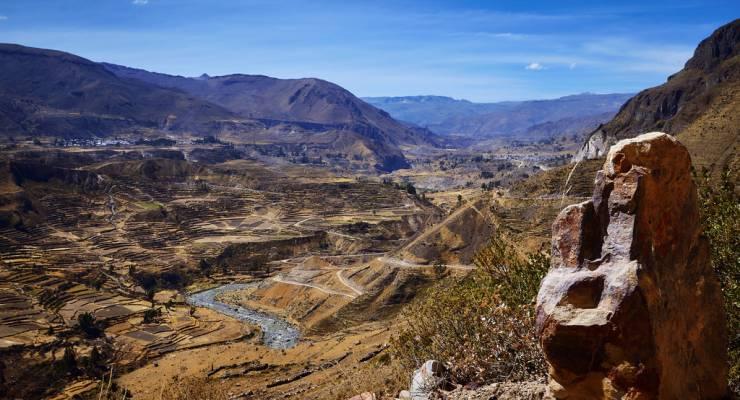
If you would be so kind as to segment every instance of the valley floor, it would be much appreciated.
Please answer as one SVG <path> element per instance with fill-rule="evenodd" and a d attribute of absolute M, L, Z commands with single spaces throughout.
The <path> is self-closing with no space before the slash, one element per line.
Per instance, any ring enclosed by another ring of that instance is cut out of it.
<path fill-rule="evenodd" d="M 207 165 L 188 161 L 175 149 L 119 148 L 109 149 L 33 149 L 3 153 L 0 162 L 3 227 L 0 231 L 0 351 L 4 352 L 5 382 L 9 396 L 70 398 L 80 394 L 94 395 L 112 368 L 118 388 L 142 399 L 156 399 L 166 386 L 187 377 L 219 379 L 232 395 L 250 398 L 332 398 L 332 385 L 358 367 L 383 354 L 396 327 L 395 313 L 421 289 L 438 278 L 440 264 L 450 274 L 465 275 L 472 269 L 474 252 L 502 225 L 518 226 L 529 247 L 538 247 L 545 238 L 536 239 L 554 215 L 543 211 L 541 202 L 556 205 L 564 200 L 556 194 L 559 189 L 545 185 L 537 196 L 505 189 L 503 181 L 482 191 L 479 185 L 497 176 L 508 183 L 521 180 L 523 171 L 542 168 L 499 158 L 483 159 L 444 157 L 384 177 L 338 174 L 318 166 L 299 166 L 240 159 Z M 251 283 L 245 287 L 220 293 L 214 300 L 283 319 L 301 332 L 296 346 L 271 346 L 258 324 L 238 320 L 207 308 L 188 304 L 187 294 L 235 282 Z M 33 381 L 36 373 L 52 374 L 51 384 Z M 71 351 L 75 365 L 65 364 Z M 10 372 L 9 365 L 25 366 Z"/>

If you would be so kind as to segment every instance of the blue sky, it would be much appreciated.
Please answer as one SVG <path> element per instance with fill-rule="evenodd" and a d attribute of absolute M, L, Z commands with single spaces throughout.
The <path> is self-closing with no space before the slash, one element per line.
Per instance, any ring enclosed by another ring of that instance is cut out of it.
<path fill-rule="evenodd" d="M 261 74 L 285 78 L 316 77 L 336 82 L 359 96 L 436 94 L 479 101 L 490 101 L 550 98 L 587 91 L 600 93 L 637 91 L 664 82 L 667 76 L 679 70 L 698 44 L 716 28 L 740 16 L 740 1 L 501 1 L 377 0 L 373 1 L 265 0 L 228 1 L 216 0 L 66 0 L 58 1 L 4 0 L 0 4 L 0 41 L 67 51 L 97 61 L 105 61 L 161 72 L 188 76 L 238 73 Z"/>

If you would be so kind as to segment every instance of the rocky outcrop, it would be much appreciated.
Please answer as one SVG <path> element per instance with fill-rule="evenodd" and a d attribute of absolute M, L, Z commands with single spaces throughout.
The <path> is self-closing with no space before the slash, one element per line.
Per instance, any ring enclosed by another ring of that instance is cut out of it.
<path fill-rule="evenodd" d="M 597 172 L 593 199 L 563 209 L 553 225 L 551 269 L 542 282 L 537 299 L 537 329 L 549 368 L 548 397 L 558 399 L 717 399 L 725 395 L 727 378 L 726 336 L 720 288 L 709 264 L 708 244 L 701 231 L 696 190 L 690 174 L 691 161 L 687 149 L 674 138 L 664 133 L 653 132 L 619 142 L 610 149 L 602 171 Z"/>

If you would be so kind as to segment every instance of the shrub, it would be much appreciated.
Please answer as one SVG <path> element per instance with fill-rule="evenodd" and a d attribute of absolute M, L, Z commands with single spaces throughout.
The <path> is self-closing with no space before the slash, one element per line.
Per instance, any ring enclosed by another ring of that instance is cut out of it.
<path fill-rule="evenodd" d="M 143 322 L 146 323 L 151 323 L 158 322 L 161 316 L 161 309 L 159 308 L 150 308 L 146 310 L 145 309 L 143 316 Z"/>
<path fill-rule="evenodd" d="M 447 270 L 447 265 L 442 262 L 441 260 L 437 260 L 434 264 L 433 266 L 433 270 L 437 279 L 441 279 L 445 277 L 448 271 Z"/>
<path fill-rule="evenodd" d="M 710 254 L 712 266 L 719 279 L 724 297 L 727 317 L 727 328 L 730 336 L 729 349 L 729 359 L 730 363 L 729 384 L 731 389 L 736 393 L 740 393 L 740 197 L 735 190 L 734 182 L 738 172 L 725 169 L 719 177 L 718 181 L 713 181 L 706 169 L 698 179 L 701 213 L 704 226 L 704 231 L 710 242 Z"/>
<path fill-rule="evenodd" d="M 62 359 L 58 361 L 56 361 L 55 366 L 58 374 L 75 376 L 80 373 L 77 364 L 77 359 L 76 354 L 74 348 L 70 346 L 65 348 Z"/>
<path fill-rule="evenodd" d="M 477 269 L 465 278 L 449 278 L 438 283 L 419 296 L 401 312 L 405 325 L 392 342 L 392 353 L 409 372 L 416 368 L 428 359 L 435 359 L 444 363 L 449 371 L 448 379 L 454 383 L 531 380 L 544 376 L 546 370 L 534 330 L 533 300 L 549 263 L 549 256 L 539 253 L 519 256 L 511 244 L 498 235 L 475 257 Z"/>
<path fill-rule="evenodd" d="M 89 338 L 98 338 L 101 334 L 101 330 L 95 318 L 92 314 L 86 312 L 78 315 L 78 326 L 79 330 L 83 333 Z"/>

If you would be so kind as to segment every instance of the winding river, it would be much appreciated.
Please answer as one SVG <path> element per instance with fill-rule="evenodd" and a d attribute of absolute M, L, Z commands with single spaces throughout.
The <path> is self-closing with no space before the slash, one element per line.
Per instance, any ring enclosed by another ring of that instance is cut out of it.
<path fill-rule="evenodd" d="M 259 325 L 263 332 L 263 341 L 266 346 L 274 348 L 289 348 L 295 346 L 298 342 L 300 335 L 300 331 L 292 324 L 276 316 L 240 306 L 223 303 L 215 299 L 219 295 L 231 291 L 236 291 L 255 286 L 256 282 L 247 284 L 227 284 L 211 289 L 191 294 L 187 298 L 187 302 L 193 306 L 204 307 L 243 321 Z"/>

